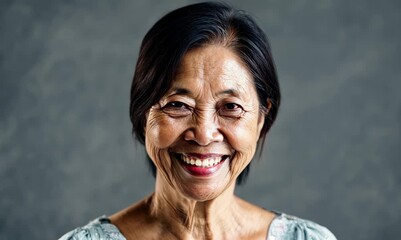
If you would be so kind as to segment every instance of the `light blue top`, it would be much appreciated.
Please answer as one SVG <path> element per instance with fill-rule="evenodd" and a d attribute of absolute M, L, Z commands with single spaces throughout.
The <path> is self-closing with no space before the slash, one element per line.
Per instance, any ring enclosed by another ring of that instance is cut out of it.
<path fill-rule="evenodd" d="M 270 225 L 267 240 L 336 240 L 336 238 L 328 229 L 313 222 L 282 213 L 277 213 L 277 215 Z M 92 221 L 85 226 L 76 229 L 69 232 L 60 238 L 59 240 L 127 240 L 121 233 L 115 225 L 111 224 L 107 217 L 101 217 Z"/>

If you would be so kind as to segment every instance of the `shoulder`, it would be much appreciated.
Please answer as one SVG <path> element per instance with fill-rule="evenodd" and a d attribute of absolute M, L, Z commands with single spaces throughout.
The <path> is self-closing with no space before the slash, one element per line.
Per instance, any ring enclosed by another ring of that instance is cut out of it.
<path fill-rule="evenodd" d="M 272 222 L 269 229 L 268 240 L 279 240 L 283 239 L 287 240 L 324 240 L 336 240 L 336 237 L 327 228 L 320 225 L 314 222 L 296 217 L 282 213 L 279 213 L 278 215 Z"/>
<path fill-rule="evenodd" d="M 121 240 L 126 240 L 124 236 L 121 233 L 116 226 L 110 223 L 106 217 L 101 217 L 92 221 L 86 225 L 75 229 L 69 232 L 62 236 L 59 240 L 98 240 L 102 239 Z"/>

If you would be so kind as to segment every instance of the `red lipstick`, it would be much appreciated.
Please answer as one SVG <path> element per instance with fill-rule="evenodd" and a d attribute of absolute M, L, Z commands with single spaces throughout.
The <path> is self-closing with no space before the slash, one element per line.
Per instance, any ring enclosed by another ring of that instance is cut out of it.
<path fill-rule="evenodd" d="M 180 162 L 182 167 L 190 174 L 194 176 L 206 177 L 211 175 L 218 171 L 226 159 L 226 155 L 209 153 L 207 154 L 189 153 L 187 154 L 180 154 L 181 160 Z M 212 163 L 209 162 L 212 161 Z"/>

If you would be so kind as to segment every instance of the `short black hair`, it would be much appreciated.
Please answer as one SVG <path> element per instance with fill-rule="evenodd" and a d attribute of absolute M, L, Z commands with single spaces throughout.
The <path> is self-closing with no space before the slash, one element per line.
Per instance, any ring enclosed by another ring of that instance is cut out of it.
<path fill-rule="evenodd" d="M 219 44 L 232 50 L 240 57 L 247 67 L 253 78 L 257 93 L 261 111 L 265 114 L 265 122 L 260 134 L 258 145 L 261 151 L 266 134 L 272 125 L 276 117 L 280 101 L 280 91 L 275 66 L 268 41 L 264 33 L 248 13 L 233 8 L 225 4 L 217 2 L 206 2 L 189 5 L 172 11 L 157 21 L 144 37 L 141 46 L 132 83 L 130 101 L 130 118 L 133 126 L 132 131 L 140 143 L 145 144 L 145 136 L 144 131 L 146 123 L 146 115 L 149 109 L 161 99 L 169 89 L 184 56 L 189 50 L 212 44 Z M 237 179 L 237 184 L 241 184 L 247 177 L 249 170 L 249 164 Z M 148 160 L 154 176 L 156 173 L 156 168 L 148 156 Z M 271 106 L 267 112 L 267 106 Z"/>

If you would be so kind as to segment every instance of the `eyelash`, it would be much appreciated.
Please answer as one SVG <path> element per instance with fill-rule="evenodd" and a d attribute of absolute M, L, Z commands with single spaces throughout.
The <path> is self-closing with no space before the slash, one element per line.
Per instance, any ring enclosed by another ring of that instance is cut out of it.
<path fill-rule="evenodd" d="M 161 108 L 161 110 L 167 114 L 168 114 L 173 117 L 184 117 L 192 113 L 194 109 L 188 105 L 182 102 L 178 101 L 173 101 L 168 103 Z M 218 106 L 217 110 L 218 114 L 224 117 L 234 118 L 238 118 L 242 116 L 245 111 L 244 111 L 243 107 L 239 104 L 231 102 L 228 102 Z"/>
<path fill-rule="evenodd" d="M 184 117 L 192 113 L 192 108 L 186 104 L 182 102 L 178 101 L 171 101 L 173 102 L 169 102 L 161 108 L 162 111 L 172 117 Z"/>
<path fill-rule="evenodd" d="M 237 118 L 241 117 L 245 111 L 244 110 L 242 106 L 236 103 L 228 102 L 229 103 L 224 103 L 218 110 L 219 114 L 224 117 L 228 117 Z"/>
<path fill-rule="evenodd" d="M 166 104 L 166 107 L 179 108 L 185 107 L 186 105 L 187 104 L 177 101 L 172 101 L 174 102 L 170 102 Z M 175 105 L 180 105 L 178 106 L 173 106 Z"/>

